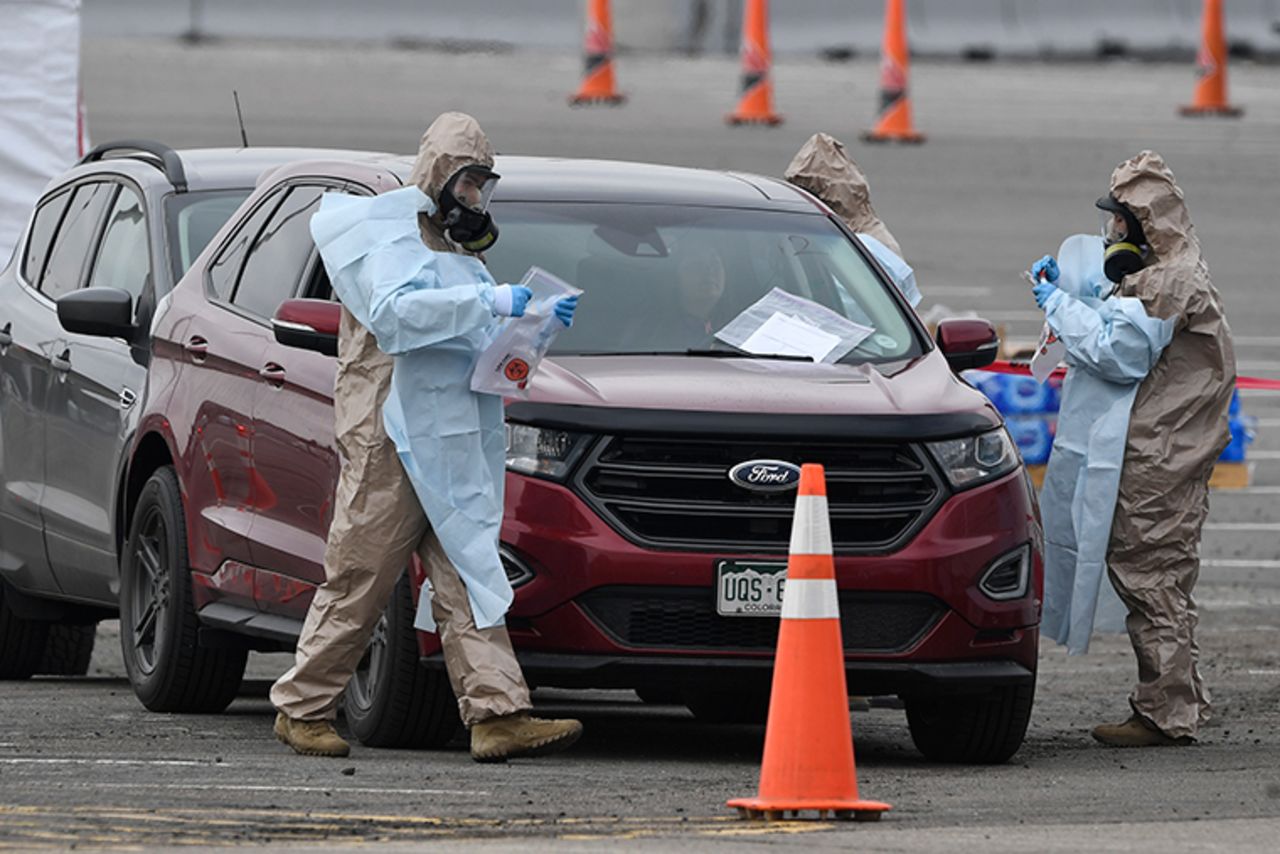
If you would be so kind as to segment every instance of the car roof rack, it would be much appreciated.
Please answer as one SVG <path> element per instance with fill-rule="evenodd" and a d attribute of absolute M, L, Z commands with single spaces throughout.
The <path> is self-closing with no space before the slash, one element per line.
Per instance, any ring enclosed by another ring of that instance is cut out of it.
<path fill-rule="evenodd" d="M 110 154 L 131 151 L 151 155 L 151 158 L 141 158 L 146 162 L 150 162 L 160 169 L 178 193 L 187 192 L 188 186 L 184 168 L 180 157 L 175 150 L 159 142 L 139 139 L 127 139 L 100 144 L 83 156 L 79 163 L 84 164 L 102 161 Z"/>

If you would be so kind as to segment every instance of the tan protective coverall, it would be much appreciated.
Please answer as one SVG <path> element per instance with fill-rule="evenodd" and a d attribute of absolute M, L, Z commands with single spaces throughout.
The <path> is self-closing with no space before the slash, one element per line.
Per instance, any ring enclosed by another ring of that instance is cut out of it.
<path fill-rule="evenodd" d="M 871 205 L 867 178 L 840 141 L 825 133 L 817 133 L 810 137 L 791 161 L 784 174 L 787 181 L 815 195 L 836 213 L 852 231 L 871 235 L 900 257 L 904 257 L 897 241 L 877 215 Z"/>
<path fill-rule="evenodd" d="M 325 556 L 326 581 L 316 590 L 297 645 L 295 665 L 275 683 L 269 695 L 276 708 L 294 719 L 334 719 L 338 700 L 360 660 L 396 583 L 416 551 L 426 568 L 433 588 L 432 612 L 438 626 L 447 670 L 463 723 L 469 726 L 489 718 L 531 709 L 529 692 L 504 626 L 481 630 L 475 626 L 465 587 L 437 541 L 383 425 L 382 406 L 390 390 L 393 360 L 379 350 L 374 337 L 344 308 L 340 330 L 338 365 L 334 397 L 337 442 L 343 458 Z M 465 165 L 493 166 L 493 150 L 474 118 L 446 112 L 424 134 L 411 179 L 435 201 L 446 180 Z M 462 252 L 430 217 L 420 219 L 423 240 L 430 249 L 443 252 Z"/>
<path fill-rule="evenodd" d="M 1214 289 L 1179 186 L 1160 155 L 1145 151 L 1114 169 L 1110 192 L 1138 218 L 1153 253 L 1145 268 L 1124 278 L 1117 293 L 1140 299 L 1151 317 L 1176 320 L 1172 340 L 1140 387 L 1133 406 L 1108 555 L 1110 580 L 1128 609 L 1127 628 L 1138 659 L 1138 684 L 1130 699 L 1133 708 L 1171 737 L 1193 736 L 1210 715 L 1210 698 L 1198 671 L 1199 650 L 1194 636 L 1199 614 L 1191 594 L 1199 573 L 1199 541 L 1208 510 L 1208 484 L 1215 462 L 1229 441 L 1228 410 L 1236 375 L 1231 335 L 1218 292 Z"/>

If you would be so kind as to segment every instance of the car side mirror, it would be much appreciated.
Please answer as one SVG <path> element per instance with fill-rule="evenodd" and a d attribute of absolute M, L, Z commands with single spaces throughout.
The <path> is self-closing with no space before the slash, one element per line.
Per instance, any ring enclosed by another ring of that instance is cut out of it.
<path fill-rule="evenodd" d="M 107 287 L 92 287 L 69 293 L 59 298 L 56 303 L 59 322 L 67 332 L 104 337 L 117 337 L 132 341 L 137 331 L 134 321 L 133 296 L 123 289 Z"/>
<path fill-rule="evenodd" d="M 276 341 L 282 345 L 315 351 L 330 356 L 337 356 L 338 334 L 341 318 L 341 305 L 336 302 L 314 299 L 292 299 L 282 302 L 271 322 Z"/>
<path fill-rule="evenodd" d="M 936 335 L 937 344 L 954 372 L 985 367 L 995 361 L 999 348 L 999 337 L 996 330 L 989 321 L 978 319 L 951 319 L 941 321 L 938 325 Z"/>

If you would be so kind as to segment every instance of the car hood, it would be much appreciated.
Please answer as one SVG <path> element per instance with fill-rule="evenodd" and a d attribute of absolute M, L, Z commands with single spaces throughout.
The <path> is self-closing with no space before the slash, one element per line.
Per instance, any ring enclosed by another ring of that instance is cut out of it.
<path fill-rule="evenodd" d="M 958 415 L 971 429 L 1001 424 L 999 416 L 985 397 L 954 375 L 941 353 L 935 350 L 911 361 L 877 365 L 826 365 L 777 360 L 676 356 L 564 356 L 545 359 L 530 387 L 527 400 L 508 404 L 508 416 L 516 420 L 571 422 L 573 411 L 594 410 L 598 420 L 604 409 L 695 414 L 753 414 L 789 420 L 796 416 L 838 417 L 848 430 L 849 415 L 888 422 L 929 420 L 927 416 L 945 416 L 953 426 Z"/>

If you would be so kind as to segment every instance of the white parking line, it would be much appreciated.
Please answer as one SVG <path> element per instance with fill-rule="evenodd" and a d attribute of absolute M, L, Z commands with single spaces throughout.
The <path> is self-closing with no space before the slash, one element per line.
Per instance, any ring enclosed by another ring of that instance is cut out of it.
<path fill-rule="evenodd" d="M 1257 427 L 1262 428 L 1269 428 L 1280 427 L 1280 418 L 1266 417 L 1258 417 L 1254 422 Z"/>
<path fill-rule="evenodd" d="M 1280 450 L 1256 450 L 1254 451 L 1246 451 L 1246 462 L 1253 461 L 1271 461 L 1280 460 Z"/>
<path fill-rule="evenodd" d="M 1220 489 L 1213 491 L 1213 501 L 1217 501 L 1222 498 L 1227 497 L 1247 496 L 1256 495 L 1275 495 L 1280 494 L 1280 486 L 1253 486 L 1249 487 Z"/>
<path fill-rule="evenodd" d="M 1208 522 L 1203 526 L 1205 530 L 1247 532 L 1257 532 L 1280 531 L 1280 522 Z"/>
<path fill-rule="evenodd" d="M 1280 350 L 1280 337 L 1268 336 L 1233 336 L 1232 339 L 1234 345 L 1238 347 L 1275 347 Z"/>
<path fill-rule="evenodd" d="M 1236 366 L 1238 371 L 1244 372 L 1275 371 L 1280 371 L 1280 361 L 1272 360 L 1237 360 Z"/>
<path fill-rule="evenodd" d="M 992 310 L 990 311 L 978 311 L 977 314 L 984 319 L 997 322 L 1043 321 L 1044 317 L 1043 312 L 1033 310 L 1029 311 L 1023 310 Z"/>
<path fill-rule="evenodd" d="M 1280 569 L 1280 560 L 1250 559 L 1206 559 L 1201 561 L 1202 567 L 1211 568 L 1247 568 L 1270 569 Z"/>
<path fill-rule="evenodd" d="M 283 784 L 267 785 L 237 784 L 205 784 L 184 782 L 168 783 L 109 783 L 87 782 L 74 785 L 88 788 L 101 789 L 110 788 L 123 789 L 199 790 L 208 791 L 279 792 L 354 794 L 446 795 L 473 796 L 489 796 L 493 793 L 487 791 L 413 788 L 292 786 Z"/>
<path fill-rule="evenodd" d="M 91 765 L 144 766 L 220 767 L 225 767 L 228 763 L 215 763 L 210 761 L 188 760 L 148 760 L 69 758 L 0 757 L 0 764 L 40 764 Z"/>
<path fill-rule="evenodd" d="M 987 286 L 944 285 L 932 285 L 929 289 L 929 297 L 938 301 L 942 297 L 980 297 L 989 296 L 992 292 L 992 288 Z"/>

